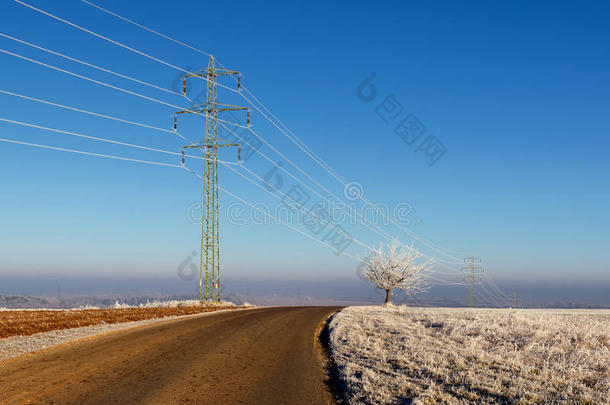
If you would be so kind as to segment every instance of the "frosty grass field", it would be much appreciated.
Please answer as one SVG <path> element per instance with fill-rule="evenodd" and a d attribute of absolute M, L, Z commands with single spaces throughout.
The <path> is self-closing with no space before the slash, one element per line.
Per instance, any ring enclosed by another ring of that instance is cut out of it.
<path fill-rule="evenodd" d="M 433 309 L 398 307 L 349 307 L 336 314 L 330 324 L 330 348 L 342 382 L 345 386 L 348 404 L 388 404 L 392 403 L 437 404 L 610 404 L 610 310 Z"/>

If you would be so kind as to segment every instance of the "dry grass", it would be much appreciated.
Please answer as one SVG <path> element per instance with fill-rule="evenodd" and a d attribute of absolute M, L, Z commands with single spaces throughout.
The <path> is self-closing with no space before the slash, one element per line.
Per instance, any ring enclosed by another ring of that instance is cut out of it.
<path fill-rule="evenodd" d="M 330 344 L 333 358 L 339 369 L 341 378 L 346 385 L 348 402 L 355 404 L 390 404 L 394 403 L 441 404 L 610 404 L 610 311 L 591 311 L 426 309 L 399 307 L 350 307 L 337 314 L 330 324 Z"/>
<path fill-rule="evenodd" d="M 203 305 L 193 302 L 182 303 L 178 302 L 174 305 L 160 303 L 147 305 L 140 307 L 117 306 L 117 308 L 107 309 L 48 310 L 0 310 L 0 338 L 30 335 L 41 332 L 95 325 L 136 321 L 174 316 L 195 314 L 214 311 L 223 309 L 236 308 L 234 304 L 227 303 Z"/>

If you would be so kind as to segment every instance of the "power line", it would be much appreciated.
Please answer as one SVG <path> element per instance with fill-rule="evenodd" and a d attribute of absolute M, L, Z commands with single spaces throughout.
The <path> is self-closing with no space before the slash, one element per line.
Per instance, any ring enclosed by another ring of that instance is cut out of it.
<path fill-rule="evenodd" d="M 96 36 L 135 52 L 171 67 L 187 72 L 187 71 L 176 66 L 175 66 L 137 50 L 98 34 L 70 22 L 66 20 L 62 19 L 44 11 L 31 6 L 19 0 L 15 0 L 15 1 L 32 9 L 75 27 Z M 447 253 L 440 249 L 444 249 L 422 238 L 421 238 L 411 231 L 399 224 L 388 216 L 384 215 L 386 218 L 409 234 L 415 239 L 429 246 L 443 254 L 447 255 Z M 315 157 L 308 153 L 304 150 L 315 162 L 322 166 L 326 166 L 325 170 L 332 170 L 329 165 L 324 162 L 315 155 Z M 290 160 L 282 154 L 252 130 L 250 131 L 271 148 L 287 160 Z M 297 166 L 294 166 L 301 170 L 303 174 L 307 176 L 319 186 L 334 196 L 331 192 L 327 189 Z M 267 119 L 277 127 L 277 125 L 247 98 L 242 95 L 252 105 Z M 69 74 L 74 74 L 33 60 L 26 58 L 24 59 L 32 62 L 41 64 L 44 66 L 59 70 Z M 378 212 L 377 208 L 372 203 L 366 199 L 359 197 L 364 202 Z M 75 76 L 91 80 L 97 83 L 107 85 L 102 82 L 97 81 L 78 75 Z M 299 146 L 294 140 L 285 133 L 282 129 L 278 127 L 280 131 Z M 337 179 L 346 186 L 348 185 L 337 174 Z M 303 141 L 297 138 L 302 144 L 306 148 L 312 153 L 310 149 L 305 145 Z M 262 105 L 259 100 L 255 98 L 253 94 L 248 91 L 248 93 Z M 8 53 L 14 56 L 20 57 L 23 59 L 25 58 L 12 53 Z M 116 88 L 116 86 L 111 86 L 118 90 L 125 91 L 124 89 Z M 161 101 L 148 98 L 152 101 L 160 102 Z M 263 105 L 263 106 L 272 116 L 272 113 Z M 132 94 L 137 95 L 137 93 L 129 92 Z M 234 125 L 233 123 L 227 122 L 229 124 Z M 294 165 L 292 161 L 289 162 Z M 332 172 L 336 175 L 336 172 Z M 3 51 L 7 53 L 9 52 Z"/>
<path fill-rule="evenodd" d="M 110 11 L 97 5 L 85 0 L 80 0 L 83 2 L 91 6 L 103 11 L 116 17 L 139 27 L 145 30 L 155 34 L 176 43 L 206 55 L 208 57 L 212 55 L 208 53 L 203 51 L 202 51 L 187 44 L 172 38 L 161 33 L 153 30 L 135 22 Z"/>
<path fill-rule="evenodd" d="M 0 49 L 0 51 L 19 58 L 68 74 L 74 76 L 120 91 L 140 97 L 150 101 L 156 102 L 168 106 L 176 108 L 180 108 L 181 107 L 152 98 L 115 86 L 84 76 L 62 69 L 10 52 Z M 281 155 L 308 177 L 318 184 L 336 199 L 341 201 L 341 199 L 327 189 L 318 182 L 314 180 L 295 164 L 283 155 Z M 35 99 L 9 92 L 4 93 L 28 99 L 58 106 L 65 108 L 74 109 L 70 107 L 62 106 L 57 104 Z M 273 149 L 277 151 L 261 137 L 252 131 L 250 127 L 244 127 L 249 130 Z M 223 123 L 227 123 L 244 128 L 241 125 L 218 119 L 219 122 Z M 83 110 L 73 109 L 75 110 L 96 115 L 100 114 L 91 113 Z M 192 111 L 207 118 L 208 114 L 203 114 Z M 292 174 L 283 169 L 283 171 L 296 179 Z M 225 125 L 220 124 L 226 129 L 230 131 Z M 241 138 L 232 131 L 231 131 L 236 137 Z M 106 118 L 115 119 L 108 116 L 105 116 Z M 269 161 L 273 162 L 271 159 L 267 158 Z M 300 180 L 299 183 L 304 184 Z M 191 111 L 193 110 L 183 110 L 186 111 Z M 313 191 L 309 186 L 308 188 Z"/>
<path fill-rule="evenodd" d="M 271 192 L 261 185 L 255 181 L 249 178 L 245 175 L 237 170 L 231 167 L 226 167 L 240 176 L 272 196 L 280 201 L 282 201 L 281 197 Z M 361 246 L 367 249 L 371 250 L 373 248 L 357 239 L 352 237 L 352 240 Z M 269 183 L 255 174 L 251 170 L 246 169 L 252 176 L 260 180 L 269 185 Z M 315 216 L 315 220 L 316 219 L 322 220 L 319 215 L 313 212 L 310 213 Z M 301 204 L 299 211 L 304 213 L 305 208 Z M 278 191 L 283 197 L 290 198 L 286 194 Z M 245 167 L 241 166 L 240 167 L 245 169 Z"/>
<path fill-rule="evenodd" d="M 250 94 L 262 107 L 288 130 L 294 137 L 290 136 L 265 114 L 250 100 L 242 93 L 239 94 L 245 99 L 262 115 L 287 137 L 309 156 L 319 165 L 341 183 L 344 187 L 348 186 L 347 182 L 343 179 L 325 162 L 318 156 L 299 138 L 284 124 L 247 89 L 244 86 L 244 91 Z M 393 220 L 387 215 L 387 219 L 404 232 L 408 234 L 414 239 L 434 250 L 438 252 L 454 259 L 459 260 L 459 258 L 450 254 L 451 251 L 457 254 L 465 254 L 462 252 L 456 251 L 441 247 L 421 237 L 412 231 Z M 203 54 L 210 55 L 208 53 L 151 29 L 99 6 L 84 0 L 80 0 L 85 3 L 118 18 L 171 41 Z M 360 195 L 359 199 L 375 210 L 375 205 Z M 295 137 L 299 142 L 295 141 Z"/>
<path fill-rule="evenodd" d="M 15 140 L 0 138 L 0 141 L 5 142 L 53 150 L 68 152 L 85 155 L 108 158 L 118 160 L 135 162 L 166 167 L 170 167 L 183 168 L 200 178 L 202 178 L 202 176 L 185 167 L 186 166 L 136 159 L 130 158 L 84 151 L 39 144 L 31 143 Z M 278 218 L 259 208 L 239 197 L 233 193 L 219 186 L 220 190 L 228 194 L 252 208 L 274 219 L 278 222 L 311 239 L 321 244 L 334 250 L 334 246 L 319 240 L 303 231 L 289 224 L 283 222 Z M 344 251 L 339 253 L 364 263 L 365 262 L 361 259 Z"/>
<path fill-rule="evenodd" d="M 334 206 L 341 209 L 349 215 L 352 220 L 357 220 L 352 214 L 352 210 L 346 211 L 344 207 L 337 206 L 333 200 L 324 196 L 309 186 L 281 166 L 277 165 L 276 167 L 307 189 Z M 220 125 L 234 136 L 268 161 L 275 165 L 275 162 L 265 154 L 256 148 L 225 125 L 221 123 Z M 391 241 L 395 239 L 375 225 L 372 225 L 377 229 L 374 229 L 363 221 L 361 214 L 360 219 L 360 223 L 366 227 Z M 343 202 L 341 199 L 331 192 L 325 189 L 330 195 L 341 202 Z M 246 129 L 262 140 L 262 138 L 256 134 L 253 133 L 250 127 Z M 249 171 L 245 166 L 241 167 Z M 349 207 L 349 204 L 343 204 Z"/>
<path fill-rule="evenodd" d="M 136 96 L 141 98 L 168 106 L 177 109 L 182 109 L 182 107 L 153 98 L 141 94 L 116 86 L 82 75 L 74 73 L 70 71 L 29 58 L 0 48 L 0 52 L 46 67 L 63 73 L 89 81 L 119 91 Z M 227 121 L 218 119 L 219 122 L 222 122 L 242 128 L 247 128 L 241 125 Z M 206 116 L 206 114 L 198 113 L 199 115 Z M 184 111 L 190 111 L 189 109 Z"/>
<path fill-rule="evenodd" d="M 227 190 L 220 186 L 219 185 L 220 190 L 232 196 L 232 197 L 249 206 L 252 208 L 264 213 L 265 215 L 272 216 L 265 211 L 258 208 L 244 200 L 239 197 L 233 193 Z M 334 250 L 333 246 L 317 239 L 314 237 L 299 229 L 290 225 L 283 223 L 285 225 L 305 236 L 332 249 Z M 363 260 L 355 256 L 344 251 L 341 251 L 341 253 L 358 261 L 363 262 Z M 279 221 L 277 217 L 274 218 Z"/>
<path fill-rule="evenodd" d="M 219 185 L 219 189 L 224 192 L 253 209 L 257 210 L 257 211 L 262 213 L 272 219 L 274 219 L 279 223 L 305 236 L 310 239 L 315 241 L 333 250 L 336 250 L 333 246 L 316 238 L 305 232 L 289 224 L 282 221 L 276 216 L 272 215 L 266 211 L 259 208 L 233 193 Z M 363 260 L 355 256 L 344 251 L 341 251 L 340 254 L 347 256 L 356 260 L 363 263 L 365 262 Z M 186 167 L 183 167 L 188 171 L 203 180 L 203 177 L 197 173 Z"/>
<path fill-rule="evenodd" d="M 194 73 L 159 59 L 148 54 L 114 40 L 90 30 L 80 26 L 65 19 L 63 19 L 50 13 L 19 0 L 13 0 L 16 2 L 38 12 L 76 28 L 99 38 L 105 40 L 123 48 L 155 61 L 164 65 L 181 71 L 188 74 L 194 74 Z M 218 86 L 223 87 L 229 90 L 237 93 L 237 91 L 226 86 L 218 84 Z"/>
<path fill-rule="evenodd" d="M 150 125 L 128 120 L 123 119 L 103 114 L 93 112 L 86 110 L 68 106 L 46 100 L 39 99 L 3 90 L 0 89 L 0 93 L 28 100 L 61 108 L 86 114 L 108 119 L 133 125 L 164 132 L 172 134 L 176 134 L 186 140 L 183 136 L 175 131 Z"/>
<path fill-rule="evenodd" d="M 178 165 L 158 162 L 148 161 L 137 159 L 122 157 L 111 155 L 77 150 L 51 146 L 39 144 L 30 143 L 21 141 L 0 138 L 0 141 L 11 143 L 18 144 L 35 147 L 68 152 L 79 154 L 108 158 L 119 160 L 155 165 L 169 167 L 174 167 L 181 168 L 182 166 Z"/>
<path fill-rule="evenodd" d="M 119 77 L 130 80 L 137 83 L 180 96 L 183 94 L 146 82 L 142 81 L 126 75 L 118 73 L 108 69 L 83 61 L 49 49 L 40 46 L 2 33 L 0 33 L 0 36 L 7 38 L 12 40 L 46 52 L 66 59 L 71 61 L 76 62 Z"/>
<path fill-rule="evenodd" d="M 482 278 L 478 284 L 481 287 L 482 291 L 477 291 L 478 296 L 479 295 L 484 295 L 489 299 L 487 300 L 491 301 L 494 306 L 499 307 L 507 306 L 505 301 L 500 297 L 499 297 L 494 293 L 488 289 L 486 285 L 485 286 L 484 278 Z"/>
<path fill-rule="evenodd" d="M 315 158 L 293 139 L 265 114 L 253 103 L 242 94 L 240 93 L 252 106 L 294 143 L 298 146 L 316 162 L 346 187 L 347 187 L 347 183 L 331 169 L 329 165 L 325 163 L 323 165 L 321 159 L 316 156 Z M 388 220 L 415 239 L 440 253 L 456 259 L 458 258 L 447 254 L 447 250 L 421 237 L 414 232 L 403 226 L 386 215 L 384 215 Z M 160 33 L 135 22 L 103 8 L 95 5 L 87 1 L 83 1 L 87 4 L 99 9 L 125 21 L 177 43 L 188 47 L 189 48 L 208 55 L 210 54 L 207 53 L 185 44 L 168 36 L 161 34 Z M 256 133 L 251 131 L 268 146 L 287 160 L 298 170 L 311 179 L 311 177 L 303 171 L 291 161 L 274 148 Z M 359 199 L 375 210 L 377 209 L 372 203 L 360 195 Z M 319 186 L 327 190 L 327 189 L 318 182 L 312 179 Z M 304 144 L 302 140 L 298 140 Z M 19 0 L 14 0 L 21 3 Z"/>
<path fill-rule="evenodd" d="M 458 285 L 463 286 L 467 285 L 466 283 L 462 282 L 455 282 L 439 279 L 425 274 L 424 276 L 427 280 L 431 280 L 435 282 L 435 285 L 448 286 Z"/>
<path fill-rule="evenodd" d="M 293 139 L 255 105 L 242 94 L 240 95 L 247 100 L 255 109 L 284 134 L 288 138 L 311 158 L 321 167 L 330 174 L 345 187 L 348 188 L 348 183 L 343 179 L 326 163 L 316 155 L 312 155 L 314 152 L 309 152 Z M 408 234 L 414 239 L 438 252 L 454 259 L 458 259 L 458 258 L 448 253 L 449 250 L 441 247 L 421 237 L 414 232 L 410 230 L 388 216 L 384 215 L 387 219 L 404 232 Z M 376 208 L 372 202 L 361 195 L 357 197 L 368 206 L 376 210 Z M 305 144 L 300 138 L 296 138 L 302 143 Z M 244 87 L 245 91 L 251 94 L 248 90 Z M 457 254 L 461 254 L 458 251 Z"/>
<path fill-rule="evenodd" d="M 501 300 L 499 300 L 497 296 L 491 292 L 489 290 L 485 285 L 485 284 L 482 279 L 481 279 L 477 285 L 482 288 L 476 292 L 477 296 L 478 297 L 482 297 L 487 298 L 488 303 L 490 301 L 492 306 L 497 307 L 503 307 L 504 305 Z"/>
<path fill-rule="evenodd" d="M 47 149 L 74 153 L 79 154 L 120 160 L 169 167 L 183 168 L 202 179 L 202 176 L 184 166 L 172 164 L 129 158 L 111 155 L 84 151 L 51 146 L 26 142 L 15 140 L 0 138 L 0 141 L 10 143 Z M 219 186 L 220 190 L 232 196 L 232 197 L 274 219 L 278 222 L 319 243 L 334 250 L 333 246 L 317 239 L 303 231 L 289 224 L 283 222 L 278 218 L 259 208 L 239 197 L 233 193 Z M 363 262 L 360 258 L 343 251 L 340 253 L 358 261 Z"/>
<path fill-rule="evenodd" d="M 340 209 L 347 214 L 353 220 L 357 220 L 352 213 L 351 207 L 330 191 L 327 191 L 329 195 L 350 208 L 347 210 L 343 207 L 338 205 L 331 199 L 324 196 L 306 184 L 301 180 L 285 169 L 281 165 L 276 165 L 274 161 L 258 149 L 254 147 L 233 131 L 222 124 L 220 125 L 230 132 L 234 136 L 242 142 L 249 146 L 249 147 L 268 161 L 273 164 L 281 171 L 296 181 L 301 185 L 327 202 L 335 207 Z M 363 221 L 363 216 L 360 215 L 359 223 L 376 233 L 386 238 L 391 241 L 395 239 L 386 232 L 381 230 L 380 228 L 373 224 L 369 225 Z"/>
<path fill-rule="evenodd" d="M 231 167 L 226 167 L 248 181 L 253 184 L 262 189 L 269 194 L 271 194 L 275 199 L 281 200 L 280 197 L 272 193 L 266 189 L 256 182 L 246 176 L 235 169 Z M 430 275 L 426 274 L 426 279 L 434 281 L 434 285 L 467 285 L 462 282 L 453 282 L 439 279 L 435 278 Z M 253 172 L 241 165 L 240 167 L 244 169 L 253 177 L 269 185 L 267 181 L 262 178 L 258 176 Z M 365 244 L 356 238 L 352 238 L 356 243 L 368 249 L 372 249 L 370 246 Z M 200 178 L 202 178 L 200 175 L 187 168 L 188 171 Z M 311 235 L 305 234 L 310 238 L 319 242 L 319 240 L 310 236 Z M 247 204 L 259 211 L 262 211 L 250 204 Z M 330 247 L 334 249 L 331 245 L 325 244 L 325 245 Z M 283 196 L 287 196 L 286 195 L 280 192 Z M 302 231 L 298 230 L 299 233 L 303 233 Z M 277 216 L 273 218 L 277 220 Z M 315 216 L 319 219 L 319 216 Z M 296 228 L 290 227 L 296 230 Z M 358 260 L 362 262 L 359 258 Z M 303 210 L 303 207 L 300 208 Z M 282 224 L 286 225 L 285 223 Z"/>
<path fill-rule="evenodd" d="M 204 51 L 171 37 L 154 30 L 102 7 L 86 0 L 80 0 L 89 5 L 107 13 L 113 16 L 159 36 L 173 42 L 186 47 L 194 51 L 205 55 L 209 57 L 210 53 Z M 324 162 L 299 138 L 276 116 L 257 98 L 247 88 L 243 87 L 244 91 L 246 92 L 259 104 L 294 137 L 301 143 L 302 147 L 307 149 L 306 153 L 311 154 L 312 159 L 316 159 L 323 164 L 338 177 L 340 177 L 329 165 Z M 259 109 L 259 113 L 267 118 L 270 122 L 274 122 L 267 117 Z M 254 106 L 254 103 L 245 97 L 244 97 L 248 102 Z M 222 63 L 218 65 L 222 67 Z M 281 128 L 277 128 L 281 131 Z"/>
<path fill-rule="evenodd" d="M 479 290 L 476 295 L 477 300 L 481 301 L 485 304 L 491 308 L 499 306 L 493 301 L 493 300 L 488 297 L 490 296 L 483 295 Z"/>
<path fill-rule="evenodd" d="M 8 119 L 0 117 L 0 121 L 19 125 L 53 132 L 98 141 L 145 150 L 180 156 L 180 153 L 165 150 L 161 149 L 143 146 L 138 145 L 104 138 L 96 137 L 78 133 L 56 129 L 28 123 Z M 196 159 L 208 160 L 205 157 L 185 155 Z M 236 164 L 231 162 L 223 162 L 227 164 Z"/>
<path fill-rule="evenodd" d="M 0 138 L 0 141 L 5 142 L 29 146 L 73 153 L 92 156 L 101 157 L 119 160 L 169 167 L 183 168 L 202 179 L 202 176 L 187 168 L 181 165 L 170 164 L 158 162 L 141 160 L 105 154 L 96 153 L 72 149 L 63 148 L 31 143 L 15 140 Z M 289 224 L 283 222 L 278 218 L 259 208 L 239 197 L 233 193 L 219 186 L 220 190 L 232 196 L 232 197 L 274 219 L 280 223 L 309 238 L 321 244 L 334 250 L 333 246 L 317 239 L 303 231 Z M 340 253 L 363 263 L 361 259 L 344 251 Z"/>
<path fill-rule="evenodd" d="M 152 148 L 96 137 L 41 126 L 7 119 L 0 118 L 0 121 L 31 127 L 44 130 L 66 134 L 94 140 L 106 142 L 137 148 L 149 150 L 166 153 L 174 155 L 179 155 L 178 153 Z M 13 140 L 1 139 L 2 141 L 25 145 L 33 146 L 50 149 L 70 152 L 109 158 L 123 160 L 173 167 L 181 167 L 181 166 L 134 159 L 96 153 L 75 150 L 44 145 L 36 144 Z M 358 240 L 354 239 L 356 242 L 365 247 L 370 248 L 369 246 L 364 244 Z M 199 159 L 206 159 L 198 156 L 187 155 L 187 156 Z M 235 163 L 220 161 L 218 162 L 227 165 L 233 164 Z M 262 181 L 262 179 L 249 170 L 247 171 L 250 173 Z M 256 186 L 261 187 L 258 183 L 253 182 Z M 240 173 L 239 174 L 243 177 L 252 182 Z M 228 166 L 231 170 L 236 171 L 229 166 Z M 278 198 L 275 194 L 274 197 Z"/>
<path fill-rule="evenodd" d="M 123 92 L 137 96 L 142 98 L 169 106 L 173 108 L 182 108 L 169 103 L 168 103 L 149 97 L 115 86 L 83 75 L 77 74 L 67 70 L 59 68 L 55 66 L 44 63 L 15 53 L 0 49 L 0 52 L 16 57 L 20 59 L 46 67 L 60 72 L 92 82 L 101 85 Z"/>
<path fill-rule="evenodd" d="M 497 286 L 492 277 L 490 277 L 486 275 L 484 275 L 490 286 L 497 294 L 499 296 L 503 298 L 506 302 L 510 302 L 511 297 L 510 297 L 502 292 Z"/>
<path fill-rule="evenodd" d="M 219 186 L 220 190 L 230 195 L 239 201 L 247 205 L 251 208 L 263 213 L 269 217 L 274 219 L 280 223 L 305 236 L 333 250 L 335 250 L 333 246 L 326 243 L 287 223 L 283 222 L 277 217 L 270 214 L 266 211 L 259 208 L 243 199 L 239 197 L 233 193 Z M 340 254 L 350 257 L 362 263 L 367 263 L 363 260 L 355 256 L 344 251 L 341 251 Z M 449 284 L 436 284 L 439 285 L 465 285 L 462 283 L 447 283 Z M 201 176 L 194 172 L 190 170 L 188 170 L 192 173 L 201 178 Z M 436 279 L 439 283 L 445 282 L 444 280 L 440 280 Z M 430 279 L 435 280 L 434 277 Z"/>
<path fill-rule="evenodd" d="M 280 170 L 288 175 L 305 187 L 327 201 L 336 206 L 332 200 L 325 197 L 308 186 L 285 169 L 280 166 L 277 166 L 279 170 Z M 228 130 L 231 134 L 241 141 L 252 148 L 257 153 L 262 156 L 270 162 L 274 164 L 273 160 L 255 148 L 241 137 L 231 130 L 225 126 L 221 124 L 224 128 Z M 370 229 L 391 241 L 396 240 L 392 236 L 388 234 L 383 235 L 379 232 L 384 232 L 381 229 L 375 226 L 376 230 L 372 228 L 362 220 L 362 215 L 361 218 L 360 223 L 366 227 Z M 306 176 L 312 180 L 317 184 L 324 190 L 333 197 L 344 204 L 344 205 L 349 206 L 349 204 L 347 204 L 340 198 L 316 181 L 306 174 Z M 267 144 L 266 141 L 252 130 L 251 128 L 247 128 L 247 130 Z M 291 164 L 301 171 L 303 172 L 302 169 L 288 159 L 281 153 L 277 152 L 279 154 L 287 160 L 291 162 Z M 351 206 L 350 211 L 346 211 L 341 206 L 341 209 L 347 213 L 351 217 L 349 218 L 355 219 L 351 213 Z M 277 151 L 275 148 L 271 147 L 273 150 Z M 442 266 L 448 268 L 450 267 L 444 266 Z M 246 168 L 242 166 L 244 169 Z"/>

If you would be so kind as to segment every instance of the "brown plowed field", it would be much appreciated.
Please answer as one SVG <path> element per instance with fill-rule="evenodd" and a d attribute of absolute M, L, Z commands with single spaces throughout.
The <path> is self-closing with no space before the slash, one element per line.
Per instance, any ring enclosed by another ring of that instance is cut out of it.
<path fill-rule="evenodd" d="M 16 310 L 0 311 L 0 338 L 21 335 L 31 335 L 36 333 L 62 329 L 95 325 L 106 323 L 117 323 L 162 318 L 170 316 L 190 315 L 226 309 L 237 308 L 233 306 L 217 306 L 193 306 L 158 308 L 139 308 L 105 309 L 65 310 L 34 310 L 22 311 Z"/>

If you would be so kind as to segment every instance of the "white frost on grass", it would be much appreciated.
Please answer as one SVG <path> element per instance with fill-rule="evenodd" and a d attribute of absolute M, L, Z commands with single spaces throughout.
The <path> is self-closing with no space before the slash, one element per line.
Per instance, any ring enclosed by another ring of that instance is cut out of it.
<path fill-rule="evenodd" d="M 347 401 L 352 404 L 394 404 L 398 403 L 435 404 L 610 404 L 610 310 L 542 310 L 436 309 L 396 307 L 349 307 L 336 314 L 330 324 L 330 345 L 332 356 L 347 390 Z"/>

